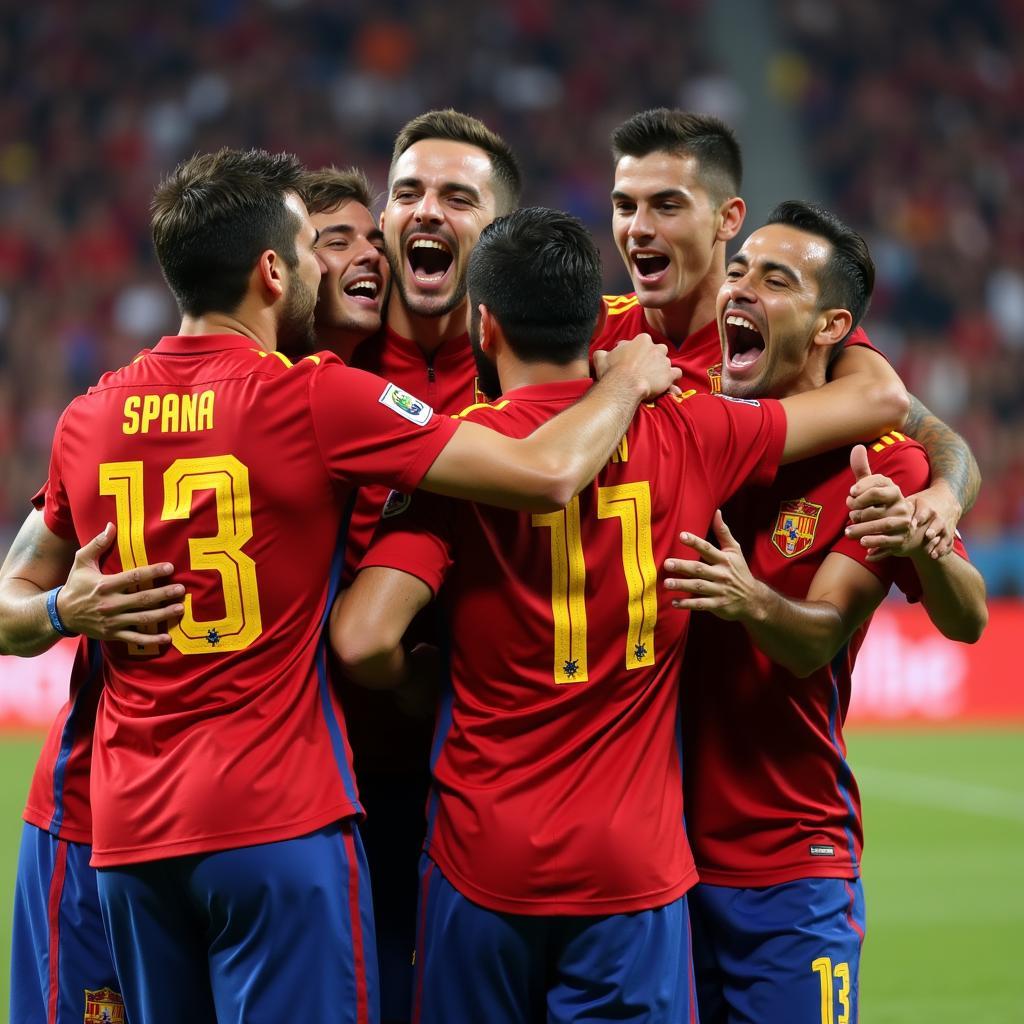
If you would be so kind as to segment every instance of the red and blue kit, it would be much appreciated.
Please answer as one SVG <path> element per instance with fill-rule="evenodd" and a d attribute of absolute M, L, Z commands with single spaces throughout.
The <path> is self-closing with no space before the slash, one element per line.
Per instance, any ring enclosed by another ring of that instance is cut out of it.
<path fill-rule="evenodd" d="M 677 385 L 684 390 L 691 389 L 701 394 L 719 394 L 721 390 L 722 351 L 717 321 L 713 320 L 702 326 L 678 343 L 661 334 L 649 322 L 644 308 L 635 293 L 614 296 L 604 296 L 606 318 L 591 343 L 591 351 L 612 349 L 621 341 L 630 339 L 641 333 L 650 333 L 654 343 L 666 344 L 671 362 L 683 372 Z M 858 327 L 844 343 L 848 346 L 865 346 L 877 352 L 864 331 Z"/>
<path fill-rule="evenodd" d="M 683 707 L 687 824 L 702 882 L 725 886 L 762 887 L 804 878 L 856 878 L 859 874 L 862 834 L 859 793 L 847 762 L 842 730 L 850 700 L 852 668 L 869 623 L 859 628 L 831 663 L 801 680 L 762 654 L 741 626 L 706 615 L 694 631 L 686 656 Z M 839 450 L 784 467 L 770 488 L 749 488 L 723 512 L 746 555 L 752 574 L 786 596 L 802 600 L 825 557 L 837 551 L 874 573 L 886 589 L 894 582 L 912 599 L 919 597 L 920 585 L 910 559 L 894 558 L 868 563 L 866 548 L 842 533 L 848 522 L 847 496 L 854 482 L 847 450 Z M 908 495 L 928 486 L 930 465 L 920 444 L 893 431 L 867 447 L 872 470 L 890 477 Z"/>
<path fill-rule="evenodd" d="M 79 544 L 98 534 L 108 520 L 118 524 L 117 552 L 105 567 L 110 571 L 167 559 L 186 588 L 186 613 L 167 649 L 106 644 L 92 771 L 94 865 L 118 865 L 297 837 L 359 811 L 341 716 L 324 676 L 319 630 L 328 605 L 339 522 L 352 487 L 371 480 L 414 489 L 457 426 L 405 392 L 326 354 L 293 365 L 240 336 L 167 337 L 128 367 L 108 375 L 63 413 L 54 439 L 44 516 L 50 530 Z"/>
<path fill-rule="evenodd" d="M 773 476 L 785 438 L 784 414 L 779 403 L 742 403 L 698 396 L 687 401 L 665 398 L 640 409 L 615 456 L 593 484 L 561 511 L 530 516 L 417 495 L 403 513 L 385 518 L 362 565 L 398 568 L 422 579 L 436 594 L 446 580 L 444 603 L 450 615 L 451 689 L 443 701 L 436 742 L 426 851 L 458 892 L 484 907 L 511 914 L 586 915 L 622 913 L 664 905 L 684 894 L 697 878 L 682 826 L 682 790 L 676 729 L 677 681 L 688 616 L 673 609 L 657 586 L 658 565 L 677 545 L 681 528 L 704 534 L 717 506 L 749 479 L 764 483 Z M 579 380 L 518 388 L 493 405 L 467 410 L 466 417 L 514 437 L 524 436 L 581 397 L 591 382 Z"/>

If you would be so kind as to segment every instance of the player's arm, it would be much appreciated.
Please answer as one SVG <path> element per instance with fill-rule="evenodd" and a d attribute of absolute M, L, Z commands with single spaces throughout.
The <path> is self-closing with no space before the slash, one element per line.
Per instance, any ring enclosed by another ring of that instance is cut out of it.
<path fill-rule="evenodd" d="M 917 522 L 925 527 L 933 558 L 952 550 L 955 529 L 962 515 L 972 507 L 979 491 L 981 479 L 977 463 L 964 439 L 932 413 L 914 395 L 909 395 L 908 415 L 901 429 L 918 441 L 926 450 L 932 469 L 932 480 L 929 487 L 912 496 Z M 880 353 L 867 346 L 854 345 L 845 347 L 836 360 L 830 376 L 835 380 L 854 375 L 873 380 L 881 386 L 898 384 L 900 380 L 894 369 Z M 888 427 L 900 427 L 894 421 Z"/>
<path fill-rule="evenodd" d="M 34 511 L 25 519 L 0 570 L 0 653 L 29 657 L 47 650 L 62 637 L 52 622 L 48 600 L 53 589 L 58 588 L 52 608 L 65 632 L 105 640 L 121 640 L 137 644 L 171 642 L 168 633 L 153 634 L 140 632 L 139 627 L 162 622 L 176 622 L 182 616 L 184 587 L 175 584 L 152 588 L 153 581 L 174 571 L 168 563 L 140 567 L 124 573 L 105 575 L 99 569 L 99 559 L 113 542 L 115 533 L 112 525 L 79 550 L 74 543 L 55 534 L 46 526 L 42 512 Z"/>
<path fill-rule="evenodd" d="M 376 689 L 393 689 L 411 682 L 411 662 L 402 644 L 402 638 L 416 614 L 434 597 L 431 589 L 417 577 L 397 569 L 371 566 L 358 572 L 350 588 L 335 602 L 330 621 L 330 642 L 346 674 L 359 685 Z"/>
<path fill-rule="evenodd" d="M 980 489 L 981 475 L 976 461 L 965 440 L 931 412 L 916 397 L 910 395 L 910 412 L 903 429 L 926 449 L 932 468 L 932 481 L 929 487 L 912 496 L 917 522 L 924 527 L 929 552 L 933 558 L 939 558 L 952 550 L 956 528 L 961 517 L 973 506 Z"/>
<path fill-rule="evenodd" d="M 909 397 L 900 379 L 881 355 L 862 346 L 855 346 L 843 351 L 837 359 L 836 368 L 843 366 L 843 372 L 833 370 L 833 379 L 824 386 L 782 399 L 788 425 L 782 463 L 796 461 L 842 445 L 878 436 L 903 424 L 909 410 Z"/>
<path fill-rule="evenodd" d="M 743 554 L 718 511 L 713 524 L 719 547 L 691 534 L 682 534 L 680 540 L 697 551 L 702 560 L 667 559 L 664 566 L 667 573 L 666 588 L 693 596 L 674 598 L 674 607 L 709 612 L 725 620 L 741 622 L 757 647 L 771 659 L 798 677 L 805 677 L 830 662 L 857 627 L 872 613 L 885 595 L 885 588 L 872 572 L 842 554 L 829 554 L 817 572 L 805 601 L 788 598 L 752 576 Z"/>
<path fill-rule="evenodd" d="M 592 480 L 611 457 L 640 403 L 665 392 L 681 373 L 668 361 L 666 345 L 654 345 L 647 334 L 623 343 L 610 353 L 594 354 L 602 377 L 584 398 L 523 439 L 510 438 L 473 422 L 463 423 L 430 467 L 420 486 L 428 491 L 514 509 L 548 511 L 563 507 Z"/>

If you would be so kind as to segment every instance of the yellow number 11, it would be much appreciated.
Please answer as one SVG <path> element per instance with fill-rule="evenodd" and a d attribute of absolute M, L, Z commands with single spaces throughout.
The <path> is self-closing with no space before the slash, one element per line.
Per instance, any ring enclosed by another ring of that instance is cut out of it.
<path fill-rule="evenodd" d="M 621 555 L 628 596 L 628 627 L 625 645 L 625 666 L 628 671 L 655 664 L 654 631 L 657 619 L 657 568 L 654 561 L 651 528 L 650 483 L 643 481 L 598 488 L 598 519 L 619 518 L 621 529 Z M 551 529 L 552 592 L 551 601 L 554 624 L 554 681 L 559 684 L 585 682 L 588 678 L 587 651 L 587 616 L 584 598 L 586 571 L 581 532 L 579 500 L 577 496 L 561 511 L 532 515 L 532 525 Z"/>

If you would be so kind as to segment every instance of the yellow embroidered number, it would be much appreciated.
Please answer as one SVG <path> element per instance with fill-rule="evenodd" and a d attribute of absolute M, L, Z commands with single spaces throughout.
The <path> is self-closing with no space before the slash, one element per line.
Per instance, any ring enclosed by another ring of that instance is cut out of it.
<path fill-rule="evenodd" d="M 102 463 L 99 468 L 99 486 L 101 495 L 114 497 L 118 549 L 123 569 L 127 571 L 148 563 L 143 532 L 144 516 L 143 493 L 143 464 L 139 462 Z M 129 653 L 136 655 L 149 655 L 158 653 L 160 647 L 155 644 L 127 644 Z M 155 627 L 139 627 L 140 632 L 156 632 Z M 145 588 L 152 588 L 151 582 Z"/>
<path fill-rule="evenodd" d="M 654 628 L 657 617 L 657 599 L 656 592 L 657 570 L 654 562 L 650 522 L 651 516 L 649 484 L 645 481 L 598 488 L 598 518 L 603 519 L 614 517 L 620 518 L 622 539 L 622 561 L 628 591 L 628 634 L 626 640 L 626 668 L 636 668 L 654 665 Z"/>
<path fill-rule="evenodd" d="M 563 509 L 553 513 L 533 514 L 532 525 L 551 528 L 552 595 L 551 601 L 554 624 L 554 678 L 556 683 L 571 683 L 584 682 L 588 679 L 586 642 L 587 624 L 584 591 L 586 573 L 581 535 L 579 501 L 577 496 Z"/>
<path fill-rule="evenodd" d="M 232 455 L 177 460 L 163 473 L 164 497 L 161 520 L 190 519 L 195 491 L 214 491 L 218 531 L 215 537 L 189 538 L 190 565 L 192 569 L 218 571 L 223 588 L 225 615 L 219 620 L 198 621 L 193 614 L 192 595 L 184 597 L 185 612 L 181 622 L 170 630 L 173 646 L 183 654 L 204 654 L 243 650 L 262 633 L 262 626 L 255 563 L 241 548 L 252 538 L 251 500 L 248 468 Z M 143 464 L 139 462 L 101 464 L 100 469 L 100 493 L 115 497 L 119 549 L 125 570 L 147 563 L 144 540 Z M 151 645 L 132 653 L 155 653 L 156 647 Z"/>
<path fill-rule="evenodd" d="M 657 619 L 656 568 L 652 547 L 650 489 L 647 481 L 598 488 L 598 519 L 619 518 L 622 540 L 621 558 L 628 591 L 628 628 L 625 651 L 625 666 L 627 671 L 655 664 L 654 631 Z M 579 498 L 574 498 L 566 508 L 557 512 L 532 515 L 532 525 L 551 528 L 552 595 L 551 602 L 554 624 L 554 655 L 553 673 L 556 684 L 587 682 L 587 616 L 584 598 L 586 571 L 581 532 Z"/>
<path fill-rule="evenodd" d="M 819 957 L 812 962 L 812 970 L 819 975 L 821 994 L 821 1024 L 849 1024 L 850 1010 L 850 972 L 848 962 L 843 962 L 833 965 L 829 957 Z M 833 1003 L 837 993 L 841 1010 L 838 1016 L 834 1015 Z M 833 977 L 839 981 L 839 992 L 834 994 Z"/>

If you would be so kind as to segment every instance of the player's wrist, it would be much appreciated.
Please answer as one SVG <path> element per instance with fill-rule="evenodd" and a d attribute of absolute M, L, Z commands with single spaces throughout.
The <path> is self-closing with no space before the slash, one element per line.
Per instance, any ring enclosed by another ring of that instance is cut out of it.
<path fill-rule="evenodd" d="M 62 637 L 71 638 L 77 637 L 81 634 L 69 626 L 65 618 L 66 610 L 60 607 L 60 600 L 65 585 L 60 585 L 46 593 L 46 608 L 49 621 L 51 626 L 56 633 Z"/>

